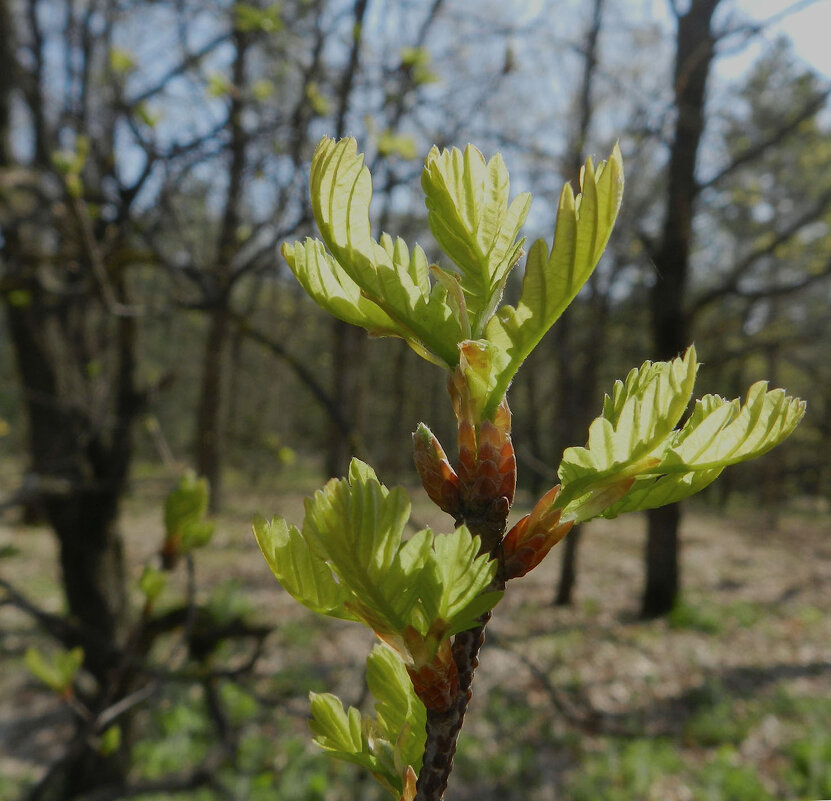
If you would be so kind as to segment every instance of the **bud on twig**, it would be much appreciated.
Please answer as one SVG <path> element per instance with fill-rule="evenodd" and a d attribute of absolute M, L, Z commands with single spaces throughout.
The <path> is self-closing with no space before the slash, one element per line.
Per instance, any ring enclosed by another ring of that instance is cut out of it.
<path fill-rule="evenodd" d="M 450 638 L 444 638 L 433 660 L 429 663 L 414 667 L 407 667 L 416 694 L 427 709 L 437 712 L 446 712 L 456 699 L 459 688 L 459 680 L 458 669 L 451 652 Z"/>
<path fill-rule="evenodd" d="M 459 517 L 459 479 L 449 462 L 445 452 L 435 435 L 422 422 L 413 435 L 414 454 L 415 466 L 424 487 L 430 499 L 443 510 L 455 518 Z"/>
<path fill-rule="evenodd" d="M 562 509 L 552 507 L 560 491 L 560 485 L 556 485 L 540 499 L 530 514 L 522 518 L 509 532 L 503 541 L 504 566 L 505 574 L 508 579 L 521 577 L 537 566 L 552 548 L 565 537 L 573 525 L 573 520 L 560 524 Z"/>

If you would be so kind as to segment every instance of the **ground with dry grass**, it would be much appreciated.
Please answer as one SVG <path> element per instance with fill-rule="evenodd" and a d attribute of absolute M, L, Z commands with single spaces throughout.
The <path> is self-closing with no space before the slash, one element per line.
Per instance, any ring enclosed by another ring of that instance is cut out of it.
<path fill-rule="evenodd" d="M 642 575 L 643 521 L 639 516 L 590 524 L 581 543 L 577 600 L 572 608 L 552 607 L 559 562 L 556 551 L 526 579 L 511 585 L 491 624 L 448 798 L 454 801 L 501 799 L 596 801 L 748 801 L 831 798 L 831 523 L 827 514 L 783 513 L 775 531 L 753 509 L 721 516 L 699 507 L 689 510 L 682 523 L 684 598 L 669 619 L 644 623 L 636 618 Z M 361 671 L 372 640 L 358 626 L 315 618 L 278 588 L 259 554 L 248 525 L 252 513 L 279 513 L 297 522 L 302 515 L 302 491 L 295 489 L 265 494 L 234 493 L 210 545 L 196 555 L 197 597 L 220 617 L 238 616 L 274 627 L 252 669 L 217 681 L 233 747 L 217 768 L 218 783 L 231 798 L 317 801 L 375 797 L 373 787 L 350 766 L 332 765 L 310 746 L 305 723 L 308 690 L 337 692 L 349 703 L 366 703 Z M 21 654 L 33 643 L 50 648 L 26 616 L 8 604 L 0 607 L 0 798 L 16 798 L 59 753 L 68 730 L 68 709 L 25 671 Z M 212 754 L 217 733 L 205 709 L 204 686 L 178 663 L 179 679 L 164 685 L 139 716 L 135 781 L 180 773 Z M 0 563 L 3 576 L 48 611 L 61 611 L 54 544 L 48 530 L 0 527 L 0 547 L 15 546 Z M 123 522 L 134 582 L 159 545 L 164 481 L 139 482 L 125 505 Z M 227 643 L 210 656 L 209 668 L 234 671 L 250 657 L 250 643 Z M 413 517 L 441 528 L 447 524 L 419 499 Z M 176 798 L 221 798 L 214 788 Z M 163 665 L 172 640 L 160 643 L 154 657 Z M 161 600 L 179 598 L 183 574 Z"/>

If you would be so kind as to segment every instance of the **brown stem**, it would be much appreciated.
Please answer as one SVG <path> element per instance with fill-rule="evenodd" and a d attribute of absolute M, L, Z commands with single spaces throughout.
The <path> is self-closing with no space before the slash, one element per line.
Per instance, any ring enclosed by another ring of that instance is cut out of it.
<path fill-rule="evenodd" d="M 419 773 L 415 801 L 441 801 L 452 769 L 458 736 L 463 724 L 465 713 L 472 694 L 471 686 L 475 670 L 478 665 L 478 654 L 485 639 L 485 629 L 491 618 L 491 611 L 481 616 L 477 627 L 457 634 L 454 639 L 452 653 L 458 669 L 459 687 L 455 702 L 444 713 L 427 709 L 426 740 L 422 767 Z M 487 591 L 504 589 L 505 583 L 501 568 L 502 558 L 501 548 L 497 545 L 491 556 L 500 562 L 500 568 Z"/>
<path fill-rule="evenodd" d="M 471 685 L 475 669 L 478 665 L 478 653 L 484 641 L 484 631 L 491 615 L 487 612 L 482 623 L 475 628 L 456 635 L 453 645 L 453 655 L 459 670 L 459 689 L 455 703 L 445 712 L 427 711 L 427 737 L 422 767 L 418 777 L 416 801 L 440 801 L 447 786 L 449 776 L 452 769 L 457 739 L 463 723 L 465 712 L 471 696 Z"/>

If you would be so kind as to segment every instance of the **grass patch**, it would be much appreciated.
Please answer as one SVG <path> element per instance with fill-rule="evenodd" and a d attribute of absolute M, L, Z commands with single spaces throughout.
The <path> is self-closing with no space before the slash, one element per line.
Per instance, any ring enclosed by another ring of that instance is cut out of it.
<path fill-rule="evenodd" d="M 693 603 L 686 600 L 680 600 L 669 613 L 667 620 L 670 628 L 678 630 L 690 630 L 708 634 L 719 634 L 723 632 L 724 619 L 717 608 L 705 602 L 700 601 Z"/>
<path fill-rule="evenodd" d="M 684 739 L 687 743 L 704 747 L 712 747 L 724 744 L 738 745 L 745 740 L 758 715 L 749 713 L 743 701 L 733 698 L 721 682 L 706 682 L 690 695 L 690 704 L 693 711 L 684 728 Z"/>
<path fill-rule="evenodd" d="M 602 754 L 586 754 L 581 766 L 572 772 L 566 783 L 563 797 L 576 801 L 630 801 L 653 798 L 653 790 L 664 777 L 679 772 L 683 766 L 675 745 L 668 740 L 643 738 L 623 743 L 611 742 Z"/>

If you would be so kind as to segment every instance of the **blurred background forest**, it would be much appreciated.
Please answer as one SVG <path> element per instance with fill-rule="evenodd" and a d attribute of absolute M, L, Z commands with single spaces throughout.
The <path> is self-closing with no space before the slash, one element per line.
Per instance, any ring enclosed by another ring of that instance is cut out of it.
<path fill-rule="evenodd" d="M 12 799 L 335 799 L 375 797 L 349 767 L 330 764 L 307 743 L 305 695 L 336 683 L 353 703 L 360 702 L 366 641 L 346 626 L 310 620 L 272 581 L 246 526 L 253 512 L 299 518 L 302 498 L 356 455 L 374 463 L 383 482 L 414 484 L 409 434 L 422 419 L 448 444 L 456 431 L 442 375 L 397 340 L 376 340 L 323 314 L 302 291 L 279 254 L 279 243 L 314 234 L 307 190 L 309 159 L 320 136 L 355 136 L 374 172 L 374 228 L 420 243 L 435 260 L 418 179 L 428 148 L 474 143 L 488 156 L 500 150 L 512 175 L 512 192 L 534 194 L 526 235 L 551 239 L 559 190 L 590 154 L 600 161 L 619 140 L 626 172 L 624 202 L 613 238 L 592 280 L 521 370 L 510 392 L 520 485 L 527 503 L 553 484 L 562 449 L 580 443 L 612 382 L 646 359 L 670 358 L 694 341 L 703 364 L 697 390 L 734 397 L 762 378 L 808 400 L 808 413 L 793 437 L 772 455 L 721 477 L 698 506 L 574 531 L 493 630 L 494 673 L 482 676 L 449 796 L 456 798 L 755 801 L 831 797 L 831 667 L 829 503 L 831 492 L 831 81 L 786 34 L 787 24 L 829 30 L 829 2 L 742 3 L 737 0 L 284 0 L 0 0 L 0 512 L 0 797 Z M 186 482 L 164 512 L 165 497 L 188 467 L 209 480 L 212 523 L 176 515 L 176 499 L 199 506 L 201 485 Z M 428 505 L 416 503 L 419 522 L 434 520 Z"/>

